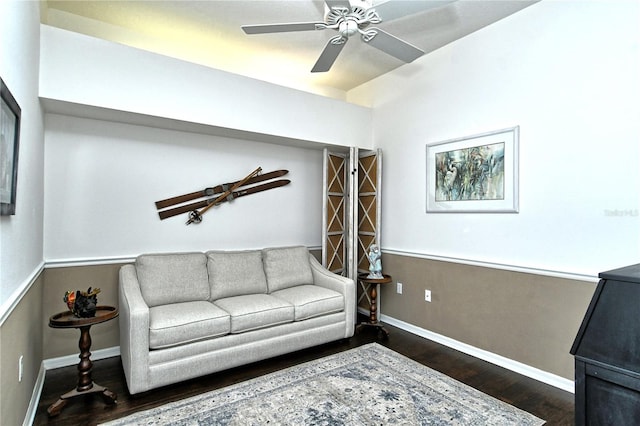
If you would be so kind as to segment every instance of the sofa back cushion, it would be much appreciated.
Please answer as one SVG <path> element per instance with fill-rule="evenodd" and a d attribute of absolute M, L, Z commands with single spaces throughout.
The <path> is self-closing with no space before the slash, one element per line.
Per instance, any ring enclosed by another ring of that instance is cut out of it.
<path fill-rule="evenodd" d="M 173 303 L 208 300 L 210 295 L 206 265 L 207 259 L 205 253 L 171 253 L 169 254 L 147 254 L 139 256 L 136 260 L 136 270 L 143 298 L 149 307 Z"/>
<path fill-rule="evenodd" d="M 263 260 L 269 293 L 298 285 L 307 284 L 313 284 L 313 278 L 309 258 L 310 255 L 307 248 L 303 246 L 296 246 L 294 247 L 270 248 L 263 250 Z"/>
<path fill-rule="evenodd" d="M 260 250 L 253 250 L 249 251 L 211 251 L 207 252 L 208 260 L 207 265 L 209 277 L 210 293 L 210 300 L 214 301 L 223 298 L 234 296 L 253 294 L 265 294 L 267 291 L 267 283 L 263 267 L 262 254 Z"/>

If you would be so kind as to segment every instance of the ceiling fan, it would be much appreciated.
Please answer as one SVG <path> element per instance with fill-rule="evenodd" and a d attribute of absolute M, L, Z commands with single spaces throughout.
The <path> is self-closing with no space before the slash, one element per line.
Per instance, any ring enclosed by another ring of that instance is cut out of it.
<path fill-rule="evenodd" d="M 325 12 L 324 21 L 274 24 L 246 25 L 241 27 L 246 34 L 260 34 L 303 31 L 310 31 L 330 29 L 339 32 L 329 40 L 311 72 L 325 72 L 330 69 L 350 37 L 356 34 L 360 34 L 362 41 L 407 63 L 411 62 L 426 53 L 421 49 L 390 34 L 380 29 L 370 26 L 441 6 L 456 0 L 422 1 L 407 1 L 389 0 L 375 6 L 372 5 L 372 0 L 325 0 Z"/>

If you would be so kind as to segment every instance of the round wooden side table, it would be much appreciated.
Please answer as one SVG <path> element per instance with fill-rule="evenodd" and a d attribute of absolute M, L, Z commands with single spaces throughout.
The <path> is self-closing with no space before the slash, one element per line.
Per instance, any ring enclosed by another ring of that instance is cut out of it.
<path fill-rule="evenodd" d="M 362 327 L 373 327 L 377 329 L 379 334 L 383 334 L 384 338 L 388 338 L 389 333 L 379 321 L 377 317 L 377 305 L 376 301 L 377 297 L 377 291 L 378 285 L 391 283 L 393 278 L 389 275 L 383 274 L 383 278 L 368 278 L 368 273 L 358 274 L 358 279 L 366 290 L 370 291 L 370 310 L 369 321 L 358 324 L 358 330 Z"/>
<path fill-rule="evenodd" d="M 91 377 L 92 363 L 90 356 L 91 339 L 90 332 L 91 326 L 108 321 L 118 316 L 118 312 L 117 308 L 110 306 L 97 306 L 95 316 L 87 318 L 78 318 L 70 311 L 61 312 L 50 317 L 49 322 L 49 326 L 53 328 L 79 328 L 81 333 L 79 341 L 80 357 L 80 361 L 78 365 L 78 382 L 76 388 L 64 394 L 53 404 L 46 410 L 51 417 L 58 415 L 70 399 L 77 396 L 94 393 L 101 393 L 104 399 L 107 404 L 115 404 L 118 396 L 113 392 L 104 387 L 94 383 Z"/>

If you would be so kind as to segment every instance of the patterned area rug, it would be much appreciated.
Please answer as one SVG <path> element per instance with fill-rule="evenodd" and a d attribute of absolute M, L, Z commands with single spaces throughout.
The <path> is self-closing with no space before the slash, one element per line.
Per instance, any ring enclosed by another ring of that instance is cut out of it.
<path fill-rule="evenodd" d="M 487 395 L 380 345 L 373 343 L 190 398 L 138 413 L 104 424 L 104 426 L 155 425 L 386 425 L 543 425 L 544 421 L 530 414 Z"/>

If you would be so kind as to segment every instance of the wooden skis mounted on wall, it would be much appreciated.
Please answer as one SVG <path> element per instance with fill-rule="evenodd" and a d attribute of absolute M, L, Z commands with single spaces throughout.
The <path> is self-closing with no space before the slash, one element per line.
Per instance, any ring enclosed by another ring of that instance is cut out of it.
<path fill-rule="evenodd" d="M 212 187 L 209 187 L 202 190 L 178 196 L 155 202 L 156 208 L 159 210 L 172 206 L 180 204 L 203 197 L 211 197 L 226 191 L 230 187 L 238 183 L 239 181 L 223 184 Z M 271 172 L 260 174 L 249 179 L 245 183 L 245 185 L 251 185 L 288 174 L 288 170 L 277 170 Z"/>
<path fill-rule="evenodd" d="M 189 218 L 186 224 L 199 223 L 202 221 L 202 215 L 209 209 L 214 206 L 233 199 L 279 187 L 289 184 L 290 180 L 282 179 L 276 180 L 260 185 L 250 186 L 260 182 L 282 176 L 289 172 L 286 170 L 278 170 L 263 174 L 258 174 L 263 170 L 259 167 L 244 178 L 238 181 L 219 185 L 202 190 L 158 201 L 155 203 L 161 220 L 181 214 L 189 212 Z M 188 204 L 178 205 L 188 201 L 210 196 L 214 197 Z M 165 210 L 161 210 L 171 206 L 177 206 Z"/>
<path fill-rule="evenodd" d="M 206 206 L 199 210 L 195 210 L 191 211 L 189 215 L 189 219 L 186 223 L 186 225 L 193 223 L 200 223 L 202 220 L 202 214 L 203 214 L 212 207 L 219 203 L 221 201 L 226 199 L 230 194 L 241 186 L 245 184 L 251 178 L 255 176 L 263 170 L 259 167 L 244 178 L 233 185 L 230 189 L 226 190 L 219 196 L 210 204 Z"/>

